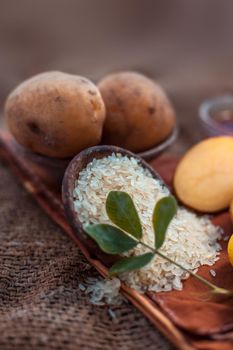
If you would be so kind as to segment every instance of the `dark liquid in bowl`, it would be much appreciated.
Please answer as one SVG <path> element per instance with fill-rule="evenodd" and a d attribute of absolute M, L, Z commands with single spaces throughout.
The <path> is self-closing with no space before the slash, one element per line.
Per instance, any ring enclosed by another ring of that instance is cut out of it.
<path fill-rule="evenodd" d="M 219 123 L 224 127 L 225 128 L 226 128 L 233 133 L 233 121 L 223 121 Z"/>
<path fill-rule="evenodd" d="M 212 116 L 213 120 L 219 124 L 219 127 L 223 127 L 225 129 L 229 131 L 233 134 L 233 110 L 223 110 L 221 111 L 215 112 Z"/>

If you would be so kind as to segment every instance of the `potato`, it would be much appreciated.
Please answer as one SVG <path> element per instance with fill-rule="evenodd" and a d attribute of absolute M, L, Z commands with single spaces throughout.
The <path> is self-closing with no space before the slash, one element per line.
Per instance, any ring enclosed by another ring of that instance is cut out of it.
<path fill-rule="evenodd" d="M 164 140 L 171 132 L 175 124 L 175 115 L 172 107 L 166 95 L 160 86 L 146 77 L 140 74 L 132 72 L 123 72 L 114 74 L 107 76 L 100 81 L 98 85 L 106 107 L 106 118 L 104 126 L 103 139 L 102 143 L 115 145 L 123 147 L 135 152 L 144 151 L 154 146 Z"/>
<path fill-rule="evenodd" d="M 233 200 L 231 201 L 230 210 L 230 214 L 232 222 L 233 222 Z"/>
<path fill-rule="evenodd" d="M 215 212 L 227 208 L 230 204 L 233 197 L 233 137 L 227 136 L 209 138 L 199 143 L 189 150 L 181 160 L 175 172 L 174 181 L 174 187 L 177 195 L 183 203 L 199 211 L 206 212 Z"/>
<path fill-rule="evenodd" d="M 36 76 L 22 83 L 11 93 L 7 99 L 5 107 L 5 114 L 10 131 L 18 142 L 25 147 L 37 153 L 47 156 L 59 158 L 72 157 L 83 149 L 97 144 L 100 142 L 102 134 L 103 124 L 105 117 L 105 106 L 99 91 L 97 87 L 90 81 L 84 77 L 67 74 L 60 72 L 47 72 Z"/>

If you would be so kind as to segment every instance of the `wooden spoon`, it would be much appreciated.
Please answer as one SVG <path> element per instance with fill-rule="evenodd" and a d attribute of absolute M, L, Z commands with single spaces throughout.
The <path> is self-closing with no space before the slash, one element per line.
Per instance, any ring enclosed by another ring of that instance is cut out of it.
<path fill-rule="evenodd" d="M 62 198 L 64 206 L 65 211 L 68 221 L 81 241 L 88 249 L 91 254 L 93 259 L 97 258 L 107 266 L 108 266 L 117 260 L 117 257 L 112 256 L 106 254 L 102 252 L 94 241 L 88 237 L 83 228 L 82 224 L 79 219 L 78 214 L 74 208 L 74 198 L 73 194 L 75 186 L 75 182 L 78 177 L 80 172 L 85 169 L 88 163 L 95 159 L 100 159 L 113 154 L 111 153 L 119 153 L 124 156 L 133 157 L 137 159 L 142 167 L 149 170 L 152 175 L 152 177 L 159 180 L 165 185 L 159 174 L 156 173 L 152 167 L 148 164 L 141 158 L 133 153 L 125 149 L 114 146 L 101 146 L 103 145 L 89 148 L 85 150 L 80 153 L 70 162 L 63 179 L 62 190 Z"/>

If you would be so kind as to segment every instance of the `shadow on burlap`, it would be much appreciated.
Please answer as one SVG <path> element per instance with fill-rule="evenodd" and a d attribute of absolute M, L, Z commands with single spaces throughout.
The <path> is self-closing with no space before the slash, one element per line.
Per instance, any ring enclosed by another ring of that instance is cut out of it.
<path fill-rule="evenodd" d="M 4 164 L 0 163 L 0 194 L 1 208 L 0 223 L 1 231 L 0 262 L 1 266 L 0 279 L 0 349 L 102 349 L 169 349 L 173 348 L 159 332 L 130 304 L 126 303 L 119 307 L 111 308 L 116 315 L 116 319 L 112 319 L 108 307 L 101 307 L 92 305 L 85 294 L 78 288 L 79 282 L 83 283 L 88 276 L 97 276 L 95 270 L 90 267 L 76 246 L 65 235 L 41 210 L 25 191 L 18 184 Z"/>

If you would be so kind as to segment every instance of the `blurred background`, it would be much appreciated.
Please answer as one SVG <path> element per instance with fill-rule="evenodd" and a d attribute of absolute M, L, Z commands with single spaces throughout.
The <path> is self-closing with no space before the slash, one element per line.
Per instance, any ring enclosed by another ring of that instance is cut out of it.
<path fill-rule="evenodd" d="M 35 74 L 50 70 L 58 70 L 87 76 L 95 81 L 107 73 L 120 70 L 137 70 L 156 80 L 163 86 L 175 106 L 181 131 L 179 140 L 172 150 L 180 152 L 201 138 L 203 134 L 197 118 L 199 104 L 204 99 L 223 92 L 233 90 L 233 1 L 219 0 L 160 0 L 38 0 L 0 0 L 1 9 L 0 14 L 0 106 L 2 115 L 5 99 L 10 90 L 23 80 Z"/>

